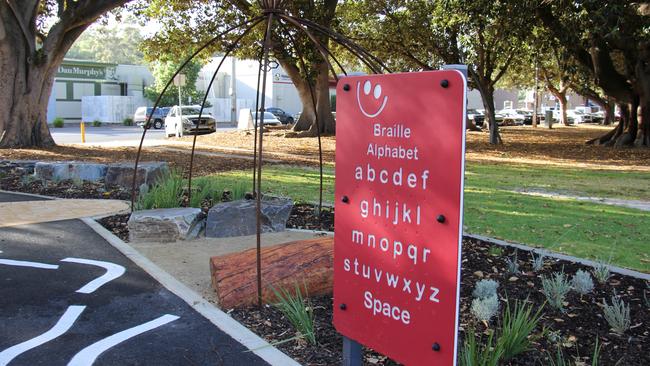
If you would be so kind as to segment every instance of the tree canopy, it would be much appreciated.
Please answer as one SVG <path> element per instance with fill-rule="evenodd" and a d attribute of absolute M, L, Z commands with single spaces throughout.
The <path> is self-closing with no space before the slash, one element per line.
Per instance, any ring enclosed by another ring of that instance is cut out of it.
<path fill-rule="evenodd" d="M 117 24 L 110 25 L 98 24 L 92 26 L 78 38 L 66 55 L 67 58 L 90 60 L 100 62 L 135 65 L 144 63 L 144 55 L 140 48 L 143 40 L 141 33 L 142 28 L 139 24 L 133 23 L 134 19 L 123 19 Z"/>

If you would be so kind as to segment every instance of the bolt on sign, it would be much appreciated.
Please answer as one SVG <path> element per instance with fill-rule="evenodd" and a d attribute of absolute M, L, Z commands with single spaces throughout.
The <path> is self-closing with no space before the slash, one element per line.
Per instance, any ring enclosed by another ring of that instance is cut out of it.
<path fill-rule="evenodd" d="M 463 194 L 466 99 L 466 79 L 459 71 L 450 70 L 427 72 L 347 77 L 340 80 L 337 90 L 336 204 L 334 268 L 334 325 L 341 334 L 407 365 L 455 365 L 457 341 Z"/>

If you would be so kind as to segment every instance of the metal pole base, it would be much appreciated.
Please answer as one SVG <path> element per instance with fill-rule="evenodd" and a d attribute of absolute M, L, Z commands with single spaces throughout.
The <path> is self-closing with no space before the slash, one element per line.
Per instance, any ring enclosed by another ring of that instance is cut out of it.
<path fill-rule="evenodd" d="M 357 342 L 349 338 L 344 336 L 343 339 L 343 366 L 362 366 L 362 346 Z"/>

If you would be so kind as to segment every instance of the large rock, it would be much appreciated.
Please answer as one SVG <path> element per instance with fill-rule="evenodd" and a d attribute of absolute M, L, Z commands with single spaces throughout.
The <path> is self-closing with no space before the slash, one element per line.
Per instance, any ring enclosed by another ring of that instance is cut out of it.
<path fill-rule="evenodd" d="M 43 180 L 65 180 L 70 179 L 74 180 L 91 181 L 95 182 L 104 179 L 108 166 L 105 164 L 91 163 L 77 162 L 71 161 L 73 162 L 37 162 L 34 167 L 34 172 L 35 178 Z"/>
<path fill-rule="evenodd" d="M 256 200 L 238 200 L 235 201 L 217 204 L 210 209 L 206 223 L 206 236 L 216 238 L 252 235 L 256 233 Z M 293 205 L 293 201 L 289 199 L 273 198 L 262 199 L 262 232 L 276 232 L 285 230 L 286 224 Z"/>
<path fill-rule="evenodd" d="M 129 232 L 129 240 L 135 242 L 173 242 L 179 240 L 188 240 L 196 238 L 202 230 L 204 221 L 201 214 L 201 209 L 197 208 L 170 208 L 168 209 L 160 209 L 137 211 L 133 212 L 128 222 Z"/>
<path fill-rule="evenodd" d="M 105 183 L 108 186 L 120 186 L 129 190 L 132 186 L 134 167 L 134 163 L 121 163 L 117 164 L 111 164 L 106 172 Z M 136 187 L 139 187 L 144 184 L 150 186 L 154 184 L 160 178 L 169 172 L 168 164 L 164 162 L 143 162 L 138 165 L 138 171 L 136 181 Z"/>
<path fill-rule="evenodd" d="M 17 161 L 2 160 L 0 163 L 0 173 L 8 173 L 13 171 L 20 170 L 25 174 L 33 174 L 34 172 L 35 164 L 38 162 L 34 160 L 15 160 Z"/>

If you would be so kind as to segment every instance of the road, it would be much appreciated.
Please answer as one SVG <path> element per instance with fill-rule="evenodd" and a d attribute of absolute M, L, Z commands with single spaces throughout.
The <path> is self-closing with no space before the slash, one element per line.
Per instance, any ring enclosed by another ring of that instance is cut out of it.
<path fill-rule="evenodd" d="M 269 365 L 214 325 L 119 252 L 80 220 L 66 220 L 46 223 L 0 228 L 0 339 L 0 365 L 207 365 Z M 0 202 L 35 200 L 30 197 L 0 193 Z"/>
<path fill-rule="evenodd" d="M 89 123 L 86 126 L 86 144 L 101 143 L 138 142 L 142 135 L 142 128 L 135 126 L 110 126 L 92 127 Z M 54 139 L 57 144 L 81 143 L 81 138 L 80 129 L 78 125 L 60 128 L 51 128 L 50 130 Z M 160 130 L 150 129 L 147 133 L 146 140 L 165 140 L 164 130 Z"/>
<path fill-rule="evenodd" d="M 139 127 L 135 126 L 107 125 L 99 127 L 93 127 L 89 124 L 86 124 L 86 144 L 98 144 L 110 146 L 132 146 L 138 143 L 141 139 L 143 130 Z M 60 128 L 51 128 L 50 130 L 54 139 L 57 144 L 72 144 L 81 143 L 80 127 L 77 125 Z M 163 144 L 166 139 L 164 133 L 164 129 L 159 130 L 149 129 L 146 135 L 145 141 L 149 144 Z M 230 131 L 236 130 L 235 128 L 218 126 L 217 132 Z"/>

